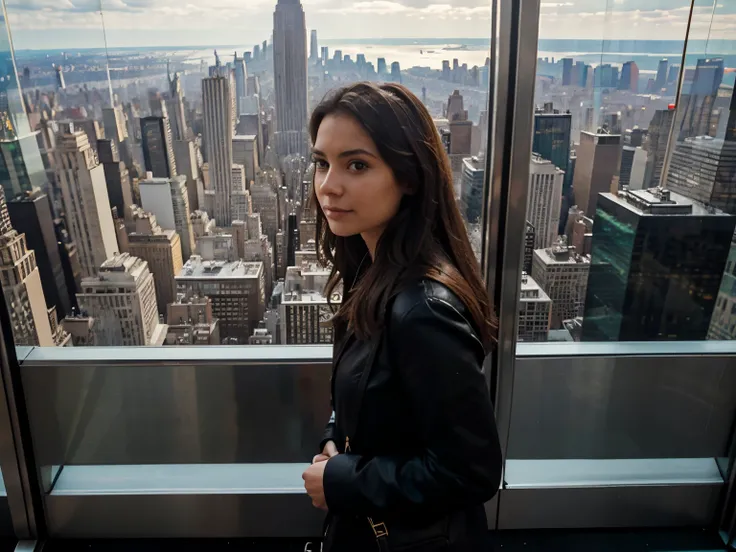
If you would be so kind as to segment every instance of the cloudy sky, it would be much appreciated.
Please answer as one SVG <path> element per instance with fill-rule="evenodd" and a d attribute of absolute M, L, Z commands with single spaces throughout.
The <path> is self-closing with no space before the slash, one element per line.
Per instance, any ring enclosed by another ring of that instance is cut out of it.
<path fill-rule="evenodd" d="M 270 37 L 275 0 L 102 0 L 110 46 L 217 45 L 244 45 L 256 43 Z M 320 38 L 427 37 L 483 37 L 488 35 L 490 0 L 302 0 L 306 14 L 308 29 L 317 28 Z M 545 38 L 683 39 L 690 0 L 574 0 L 555 2 L 542 0 L 541 36 Z M 101 0 L 5 0 L 17 49 L 101 47 L 102 43 L 99 8 Z M 736 0 L 716 0 L 717 23 L 711 33 L 724 38 L 736 36 Z M 695 32 L 704 36 L 709 28 L 714 7 L 713 0 L 696 0 L 698 9 L 695 20 Z"/>

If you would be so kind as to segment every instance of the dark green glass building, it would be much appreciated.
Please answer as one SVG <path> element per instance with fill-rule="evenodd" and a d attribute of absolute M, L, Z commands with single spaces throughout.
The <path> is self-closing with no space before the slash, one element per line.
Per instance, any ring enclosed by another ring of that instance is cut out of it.
<path fill-rule="evenodd" d="M 704 340 L 707 334 L 736 223 L 736 217 L 701 205 L 684 197 L 665 190 L 651 189 L 599 195 L 593 230 L 592 255 L 585 307 L 582 334 L 582 341 Z"/>
<path fill-rule="evenodd" d="M 567 173 L 570 160 L 571 138 L 571 114 L 549 113 L 536 113 L 534 120 L 533 152 L 550 161 L 556 166 Z M 572 184 L 572 180 L 566 181 L 565 193 Z"/>

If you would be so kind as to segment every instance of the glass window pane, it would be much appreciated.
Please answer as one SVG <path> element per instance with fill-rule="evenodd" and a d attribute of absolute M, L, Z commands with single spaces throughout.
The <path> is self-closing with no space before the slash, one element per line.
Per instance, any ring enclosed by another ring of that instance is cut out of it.
<path fill-rule="evenodd" d="M 2 145 L 0 172 L 16 246 L 4 256 L 3 279 L 16 307 L 16 343 L 26 345 L 103 346 L 330 343 L 333 330 L 325 323 L 331 311 L 323 292 L 330 270 L 317 264 L 314 214 L 309 204 L 313 171 L 307 125 L 310 112 L 329 91 L 361 80 L 402 83 L 424 103 L 433 119 L 449 162 L 457 205 L 465 220 L 474 251 L 480 257 L 490 58 L 488 33 L 491 8 L 463 0 L 428 6 L 406 3 L 366 5 L 287 0 L 237 4 L 215 10 L 204 0 L 177 5 L 164 1 L 99 12 L 97 4 L 80 7 L 76 18 L 61 5 L 9 7 L 10 22 L 17 27 L 15 64 L 7 36 L 5 131 L 14 137 Z M 413 39 L 354 38 L 350 24 L 359 21 L 365 37 L 409 36 Z M 190 44 L 236 44 L 204 49 Z"/>

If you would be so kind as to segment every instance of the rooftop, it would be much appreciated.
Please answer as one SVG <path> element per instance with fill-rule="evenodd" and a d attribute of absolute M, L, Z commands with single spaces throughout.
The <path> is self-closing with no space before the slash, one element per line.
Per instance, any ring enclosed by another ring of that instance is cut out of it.
<path fill-rule="evenodd" d="M 644 190 L 631 190 L 626 188 L 616 195 L 609 193 L 601 193 L 602 196 L 640 216 L 660 216 L 673 215 L 684 216 L 688 215 L 697 216 L 729 216 L 728 214 L 676 193 L 664 188 L 652 188 Z"/>
<path fill-rule="evenodd" d="M 282 300 L 282 304 L 287 305 L 327 305 L 327 298 L 321 293 L 317 291 L 292 291 L 290 292 L 285 292 Z"/>
<path fill-rule="evenodd" d="M 259 278 L 263 271 L 263 262 L 252 262 L 236 261 L 232 262 L 220 261 L 203 261 L 200 256 L 195 255 L 190 258 L 176 277 L 177 280 L 182 279 L 254 279 Z"/>

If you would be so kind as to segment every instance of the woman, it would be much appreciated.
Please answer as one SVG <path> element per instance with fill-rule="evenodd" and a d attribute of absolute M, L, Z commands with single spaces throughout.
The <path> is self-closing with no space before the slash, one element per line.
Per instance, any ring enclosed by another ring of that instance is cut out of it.
<path fill-rule="evenodd" d="M 482 364 L 497 331 L 492 311 L 454 196 L 449 162 L 428 111 L 408 89 L 395 84 L 358 83 L 333 93 L 314 110 L 310 123 L 315 168 L 313 200 L 317 200 L 317 233 L 319 258 L 333 266 L 325 295 L 342 285 L 343 300 L 334 318 L 335 336 L 332 385 L 333 413 L 318 454 L 302 477 L 314 506 L 328 510 L 324 551 L 355 552 L 382 550 L 451 551 L 481 551 L 488 531 L 483 504 L 493 497 L 499 488 L 501 468 L 500 446 Z"/>

